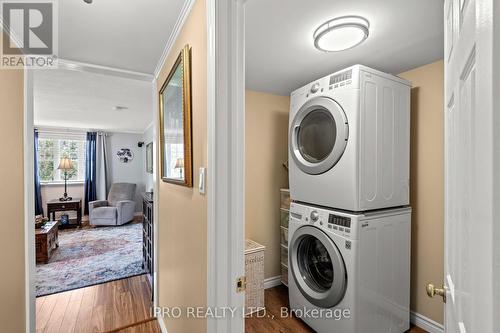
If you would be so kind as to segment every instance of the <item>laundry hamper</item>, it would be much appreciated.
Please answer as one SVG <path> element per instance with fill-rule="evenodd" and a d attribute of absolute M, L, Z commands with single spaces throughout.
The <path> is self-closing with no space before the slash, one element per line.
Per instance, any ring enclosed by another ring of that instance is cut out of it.
<path fill-rule="evenodd" d="M 248 239 L 246 240 L 245 259 L 246 292 L 245 295 L 245 314 L 248 315 L 264 308 L 265 304 L 264 293 L 264 256 L 265 246 L 264 246 L 252 240 Z"/>

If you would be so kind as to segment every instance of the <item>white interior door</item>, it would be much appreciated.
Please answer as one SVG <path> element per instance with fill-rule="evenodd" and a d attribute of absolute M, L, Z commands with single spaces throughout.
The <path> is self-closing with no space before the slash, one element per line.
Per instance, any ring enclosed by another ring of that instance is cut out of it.
<path fill-rule="evenodd" d="M 445 104 L 444 108 L 445 124 L 445 280 L 446 295 L 445 314 L 445 331 L 450 333 L 481 332 L 494 332 L 494 290 L 493 285 L 495 277 L 494 264 L 494 236 L 495 200 L 499 191 L 495 185 L 495 165 L 499 160 L 499 154 L 495 141 L 495 120 L 494 109 L 498 104 L 493 90 L 494 70 L 494 61 L 500 61 L 493 48 L 494 24 L 495 19 L 494 4 L 497 0 L 445 0 L 444 6 L 445 42 L 444 58 L 445 64 Z"/>

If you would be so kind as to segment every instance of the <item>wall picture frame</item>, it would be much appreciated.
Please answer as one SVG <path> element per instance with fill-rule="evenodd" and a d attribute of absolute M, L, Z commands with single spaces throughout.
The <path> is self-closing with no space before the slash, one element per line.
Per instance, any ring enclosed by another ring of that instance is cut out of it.
<path fill-rule="evenodd" d="M 146 145 L 146 172 L 150 174 L 153 174 L 153 142 L 151 142 Z"/>
<path fill-rule="evenodd" d="M 192 129 L 191 90 L 191 48 L 187 44 L 181 51 L 168 75 L 159 92 L 160 132 L 160 159 L 161 179 L 165 182 L 191 187 L 193 182 L 192 165 Z"/>

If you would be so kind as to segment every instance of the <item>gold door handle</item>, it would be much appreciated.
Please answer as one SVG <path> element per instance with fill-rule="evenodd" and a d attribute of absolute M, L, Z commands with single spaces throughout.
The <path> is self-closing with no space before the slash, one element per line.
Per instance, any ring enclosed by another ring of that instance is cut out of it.
<path fill-rule="evenodd" d="M 444 303 L 446 303 L 446 291 L 447 291 L 445 286 L 443 286 L 440 288 L 436 288 L 433 284 L 429 283 L 428 283 L 426 287 L 426 291 L 428 296 L 431 298 L 432 298 L 437 295 L 442 297 Z"/>

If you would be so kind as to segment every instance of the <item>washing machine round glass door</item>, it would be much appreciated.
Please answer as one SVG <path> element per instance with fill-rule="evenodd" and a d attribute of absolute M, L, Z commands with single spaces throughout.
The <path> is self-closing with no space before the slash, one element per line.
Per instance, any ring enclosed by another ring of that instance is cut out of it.
<path fill-rule="evenodd" d="M 289 134 L 290 149 L 292 157 L 295 162 L 302 171 L 309 174 L 321 174 L 331 169 L 340 159 L 345 149 L 348 138 L 348 125 L 347 118 L 340 105 L 331 98 L 323 97 L 317 97 L 308 101 L 299 109 L 291 123 Z"/>
<path fill-rule="evenodd" d="M 335 306 L 343 299 L 347 285 L 347 279 L 344 261 L 337 247 L 331 238 L 320 229 L 312 226 L 303 226 L 296 230 L 290 243 L 290 266 L 293 278 L 298 288 L 304 297 L 313 305 L 323 308 L 331 308 Z"/>

